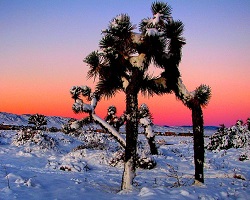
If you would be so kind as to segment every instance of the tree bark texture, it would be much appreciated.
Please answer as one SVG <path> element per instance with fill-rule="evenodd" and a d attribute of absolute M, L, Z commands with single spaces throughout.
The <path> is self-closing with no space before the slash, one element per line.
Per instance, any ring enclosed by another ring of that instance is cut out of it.
<path fill-rule="evenodd" d="M 138 127 L 138 103 L 137 94 L 130 94 L 126 95 L 126 109 L 128 117 L 127 119 L 126 126 L 126 141 L 125 156 L 125 160 L 123 176 L 122 183 L 122 190 L 131 190 L 132 188 L 133 179 L 135 178 L 136 164 L 136 151 L 137 147 Z"/>
<path fill-rule="evenodd" d="M 141 75 L 139 70 L 134 70 L 132 73 L 131 80 L 127 88 L 126 89 L 126 112 L 127 116 L 126 127 L 126 141 L 124 170 L 123 174 L 122 183 L 122 187 L 121 185 L 122 190 L 132 190 L 133 179 L 135 178 L 136 166 L 137 143 L 138 133 L 138 102 L 139 84 Z"/>
<path fill-rule="evenodd" d="M 157 147 L 155 141 L 155 136 L 153 137 L 147 138 L 150 149 L 151 154 L 154 155 L 158 155 L 158 152 Z"/>
<path fill-rule="evenodd" d="M 194 153 L 195 173 L 195 183 L 204 183 L 204 174 L 203 170 L 204 164 L 204 152 L 205 154 L 204 147 L 204 134 L 203 119 L 203 115 L 201 106 L 198 104 L 194 104 L 194 106 L 192 106 L 192 115 L 193 129 L 194 149 Z"/>

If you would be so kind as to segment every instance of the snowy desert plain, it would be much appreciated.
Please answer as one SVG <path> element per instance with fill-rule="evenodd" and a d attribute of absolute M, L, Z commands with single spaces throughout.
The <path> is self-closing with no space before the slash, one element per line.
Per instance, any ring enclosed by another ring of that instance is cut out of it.
<path fill-rule="evenodd" d="M 225 150 L 205 150 L 205 164 L 204 169 L 205 181 L 204 185 L 194 185 L 193 141 L 192 136 L 180 136 L 179 133 L 192 133 L 192 127 L 183 127 L 153 126 L 155 132 L 162 133 L 155 138 L 158 146 L 159 154 L 150 157 L 158 164 L 152 169 L 142 169 L 138 167 L 133 191 L 128 192 L 120 191 L 123 170 L 122 155 L 122 148 L 106 133 L 102 133 L 100 127 L 95 124 L 86 125 L 81 130 L 68 134 L 60 131 L 62 125 L 68 122 L 69 118 L 55 117 L 47 117 L 47 129 L 43 131 L 27 130 L 29 115 L 18 115 L 0 112 L 0 125 L 12 125 L 22 127 L 18 130 L 0 130 L 0 200 L 18 199 L 23 200 L 36 199 L 57 200 L 82 199 L 86 200 L 113 199 L 128 199 L 132 200 L 143 199 L 147 200 L 160 199 L 215 199 L 219 200 L 226 199 L 250 199 L 250 154 L 249 146 L 242 148 L 232 148 Z M 139 134 L 138 143 L 138 154 L 148 156 L 149 150 L 144 134 Z M 209 143 L 211 135 L 216 131 L 218 127 L 205 127 L 205 145 Z M 176 135 L 164 136 L 166 132 L 176 133 Z M 239 159 L 241 155 L 245 155 L 247 159 Z M 28 135 L 33 137 L 24 138 Z"/>

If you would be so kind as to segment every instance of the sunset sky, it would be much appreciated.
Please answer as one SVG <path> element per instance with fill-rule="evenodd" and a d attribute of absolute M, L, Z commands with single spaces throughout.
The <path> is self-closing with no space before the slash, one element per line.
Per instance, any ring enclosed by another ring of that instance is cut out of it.
<path fill-rule="evenodd" d="M 101 37 L 101 30 L 106 28 L 110 20 L 118 14 L 125 13 L 129 15 L 133 24 L 138 24 L 143 18 L 152 17 L 150 8 L 152 0 L 137 0 L 133 1 L 125 0 L 13 0 L 0 0 L 0 112 L 8 112 L 18 114 L 36 113 L 54 116 L 80 117 L 83 115 L 75 115 L 71 108 L 73 101 L 70 96 L 69 89 L 74 85 L 89 85 L 94 89 L 95 82 L 86 78 L 87 67 L 83 60 L 90 52 L 98 49 L 98 44 Z M 187 42 L 183 49 L 183 55 L 181 64 L 179 68 L 185 85 L 191 91 L 203 83 L 212 87 L 212 97 L 210 103 L 204 110 L 204 125 L 215 125 L 224 124 L 228 126 L 234 125 L 237 119 L 241 119 L 245 122 L 250 115 L 250 0 L 244 0 L 169 0 L 168 2 L 173 9 L 173 18 L 181 20 L 185 26 L 184 36 Z M 160 97 L 156 96 L 148 98 L 140 97 L 139 103 L 147 103 L 153 115 L 155 124 L 164 125 L 191 125 L 191 111 L 175 98 L 174 94 L 169 94 Z M 114 98 L 107 100 L 101 100 L 96 109 L 97 114 L 104 118 L 108 106 L 113 105 L 117 106 L 119 116 L 125 110 L 125 96 L 121 93 Z"/>

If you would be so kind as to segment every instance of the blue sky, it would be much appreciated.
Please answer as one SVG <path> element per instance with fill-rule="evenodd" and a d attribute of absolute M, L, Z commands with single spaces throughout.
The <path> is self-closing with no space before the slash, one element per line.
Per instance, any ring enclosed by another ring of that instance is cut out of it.
<path fill-rule="evenodd" d="M 70 86 L 88 84 L 94 86 L 93 80 L 86 80 L 87 66 L 81 61 L 92 51 L 98 49 L 98 44 L 101 37 L 101 30 L 106 28 L 112 18 L 121 13 L 127 13 L 131 18 L 132 23 L 137 24 L 144 18 L 151 17 L 150 8 L 152 1 L 144 0 L 127 1 L 123 0 L 94 0 L 90 1 L 50 0 L 39 1 L 35 0 L 0 0 L 0 64 L 1 82 L 0 89 L 1 93 L 0 106 L 0 111 L 19 113 L 40 113 L 52 115 L 74 116 L 71 110 L 72 101 L 68 93 Z M 209 105 L 205 110 L 205 124 L 214 124 L 225 123 L 230 125 L 239 118 L 246 119 L 249 115 L 250 88 L 249 84 L 250 62 L 249 50 L 250 46 L 250 28 L 249 24 L 250 16 L 250 0 L 201 0 L 197 1 L 191 0 L 167 1 L 173 9 L 173 18 L 182 20 L 185 25 L 184 36 L 187 42 L 183 49 L 183 56 L 180 68 L 183 80 L 188 89 L 192 90 L 202 83 L 211 85 L 213 96 Z M 176 103 L 174 95 L 166 95 L 162 97 L 155 97 L 149 100 L 141 98 L 141 102 L 146 101 L 155 116 L 155 123 L 164 124 L 191 124 L 190 111 L 179 102 Z M 121 100 L 111 99 L 100 104 L 98 112 L 103 116 L 109 103 L 116 104 Z M 163 103 L 165 108 L 160 108 L 155 105 L 154 101 Z M 122 113 L 125 106 L 120 105 L 117 110 Z"/>

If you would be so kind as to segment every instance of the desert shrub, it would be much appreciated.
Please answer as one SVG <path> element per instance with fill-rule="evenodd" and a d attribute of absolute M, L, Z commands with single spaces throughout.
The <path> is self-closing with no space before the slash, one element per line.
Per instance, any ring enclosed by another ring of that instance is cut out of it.
<path fill-rule="evenodd" d="M 32 124 L 35 125 L 36 130 L 37 129 L 41 128 L 41 126 L 47 125 L 47 121 L 46 116 L 38 114 L 34 114 L 36 115 L 31 115 L 28 120 L 28 124 Z"/>
<path fill-rule="evenodd" d="M 57 141 L 53 138 L 42 132 L 39 133 L 41 134 L 36 134 L 34 138 L 33 139 L 34 143 L 38 145 L 43 149 L 52 149 L 56 147 L 57 145 Z"/>
<path fill-rule="evenodd" d="M 35 134 L 39 134 L 37 133 L 41 131 L 39 131 L 29 129 L 25 129 L 18 131 L 15 137 L 14 138 L 12 143 L 15 145 L 19 146 L 24 144 L 28 142 L 31 142 L 33 137 L 34 137 Z"/>
<path fill-rule="evenodd" d="M 63 156 L 58 160 L 56 160 L 53 158 L 48 160 L 46 167 L 47 168 L 58 170 L 67 171 L 79 172 L 88 171 L 90 170 L 90 168 L 84 159 L 84 154 L 83 150 L 79 150 L 79 151 L 70 152 L 67 154 Z"/>
<path fill-rule="evenodd" d="M 115 167 L 119 165 L 120 166 L 122 166 L 124 162 L 125 156 L 125 152 L 121 150 L 116 152 L 115 152 L 113 156 L 109 161 L 109 165 Z"/>
<path fill-rule="evenodd" d="M 247 126 L 243 125 L 243 122 L 240 120 L 238 120 L 236 124 L 234 126 L 227 128 L 223 125 L 210 137 L 210 141 L 207 146 L 207 149 L 210 150 L 217 150 L 235 148 L 240 148 L 249 146 L 250 142 L 249 138 L 250 132 Z"/>
<path fill-rule="evenodd" d="M 187 185 L 188 181 L 187 179 L 184 183 L 183 173 L 180 173 L 178 170 L 178 166 L 174 166 L 170 164 L 167 164 L 168 169 L 169 171 L 167 175 L 170 179 L 171 181 L 172 179 L 173 183 L 171 187 L 180 187 L 186 185 Z"/>
<path fill-rule="evenodd" d="M 80 145 L 73 150 L 85 149 L 102 150 L 108 150 L 112 152 L 114 152 L 120 150 L 121 148 L 118 143 L 114 142 L 114 139 L 108 134 L 97 132 L 94 130 L 89 130 L 87 131 L 82 131 L 77 133 L 79 134 L 75 135 L 74 133 L 74 136 L 77 136 L 80 141 L 82 141 L 83 144 Z M 72 134 L 73 133 L 69 134 L 72 135 Z"/>
<path fill-rule="evenodd" d="M 47 130 L 50 132 L 59 132 L 61 130 L 55 127 L 52 127 Z"/>
<path fill-rule="evenodd" d="M 12 144 L 18 146 L 26 144 L 34 144 L 38 145 L 41 149 L 52 149 L 56 147 L 57 143 L 57 141 L 53 138 L 41 131 L 28 129 L 24 129 L 17 132 L 16 136 L 13 139 Z"/>
<path fill-rule="evenodd" d="M 141 157 L 139 158 L 138 158 L 136 162 L 136 166 L 143 169 L 153 169 L 156 165 L 156 161 L 151 157 Z"/>
<path fill-rule="evenodd" d="M 239 161 L 249 160 L 247 159 L 249 159 L 247 154 L 245 153 L 241 154 L 239 157 Z"/>
<path fill-rule="evenodd" d="M 62 131 L 66 134 L 70 134 L 75 132 L 79 132 L 77 131 L 80 127 L 80 123 L 77 123 L 79 122 L 75 119 L 70 119 L 67 123 L 62 125 Z M 74 125 L 74 126 L 72 125 L 73 123 Z"/>
<path fill-rule="evenodd" d="M 137 155 L 136 166 L 136 167 L 144 169 L 152 169 L 156 166 L 156 162 L 152 157 L 146 156 L 139 157 L 139 155 Z M 109 165 L 114 167 L 118 166 L 122 167 L 124 163 L 125 158 L 125 154 L 124 151 L 120 150 L 120 151 L 115 152 L 113 156 L 109 161 Z"/>
<path fill-rule="evenodd" d="M 83 134 L 82 136 L 81 134 L 81 140 L 85 143 L 80 147 L 83 149 L 89 149 L 102 150 L 107 149 L 109 145 L 107 139 L 107 135 L 100 133 L 95 133 L 94 131 L 92 132 Z"/>

